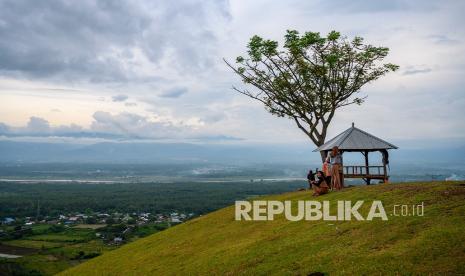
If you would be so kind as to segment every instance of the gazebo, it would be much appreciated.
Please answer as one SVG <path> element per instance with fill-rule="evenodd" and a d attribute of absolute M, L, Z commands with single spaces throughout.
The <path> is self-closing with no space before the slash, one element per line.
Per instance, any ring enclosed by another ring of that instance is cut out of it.
<path fill-rule="evenodd" d="M 389 163 L 389 158 L 388 149 L 397 149 L 398 147 L 358 128 L 352 122 L 352 127 L 348 129 L 331 139 L 321 146 L 314 150 L 314 152 L 322 151 L 328 154 L 334 146 L 337 146 L 341 152 L 359 152 L 363 154 L 365 158 L 365 165 L 342 166 L 342 170 L 343 178 L 362 178 L 369 186 L 371 179 L 378 179 L 386 183 L 388 182 L 389 178 L 387 171 L 387 166 Z M 381 152 L 382 156 L 382 166 L 373 166 L 369 165 L 369 152 L 375 152 L 377 151 Z"/>

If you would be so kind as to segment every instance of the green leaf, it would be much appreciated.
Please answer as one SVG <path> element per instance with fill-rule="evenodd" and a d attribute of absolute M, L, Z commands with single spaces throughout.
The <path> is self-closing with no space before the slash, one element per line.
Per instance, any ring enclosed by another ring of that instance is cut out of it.
<path fill-rule="evenodd" d="M 389 64 L 384 64 L 384 67 L 389 70 L 395 72 L 393 71 L 397 71 L 400 67 L 400 66 L 394 64 L 388 63 Z"/>
<path fill-rule="evenodd" d="M 263 54 L 267 56 L 271 56 L 277 54 L 277 52 L 278 42 L 270 40 L 267 40 L 262 43 L 262 48 L 261 50 Z"/>
<path fill-rule="evenodd" d="M 261 50 L 263 39 L 260 37 L 256 35 L 251 38 L 249 43 L 248 46 L 249 51 L 248 52 L 252 60 L 256 62 L 261 60 L 262 55 Z"/>
<path fill-rule="evenodd" d="M 324 43 L 325 39 L 321 37 L 319 32 L 306 32 L 304 36 L 301 39 L 301 46 L 306 48 L 307 47 L 311 46 L 317 43 Z"/>
<path fill-rule="evenodd" d="M 336 41 L 341 36 L 339 32 L 332 30 L 334 31 L 332 31 L 328 34 L 327 39 L 330 41 Z"/>

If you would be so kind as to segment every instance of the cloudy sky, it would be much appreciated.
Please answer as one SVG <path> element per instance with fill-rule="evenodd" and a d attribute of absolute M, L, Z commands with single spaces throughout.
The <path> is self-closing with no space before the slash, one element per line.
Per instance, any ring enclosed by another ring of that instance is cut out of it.
<path fill-rule="evenodd" d="M 391 51 L 387 61 L 400 65 L 401 69 L 361 89 L 368 98 L 362 106 L 351 106 L 339 111 L 329 132 L 330 137 L 349 127 L 353 120 L 359 127 L 389 140 L 400 141 L 463 141 L 465 137 L 464 119 L 465 115 L 465 42 L 465 1 L 359 1 L 244 1 L 90 1 L 39 1 L 1 0 L 0 5 L 0 135 L 4 139 L 52 139 L 92 140 L 133 139 L 257 143 L 290 143 L 307 141 L 306 137 L 289 120 L 276 118 L 266 112 L 261 105 L 232 91 L 232 85 L 241 86 L 240 80 L 224 64 L 222 57 L 232 60 L 243 53 L 249 38 L 255 34 L 280 41 L 286 30 L 329 32 L 336 29 L 350 38 L 356 35 L 364 37 L 371 44 L 390 47 Z"/>

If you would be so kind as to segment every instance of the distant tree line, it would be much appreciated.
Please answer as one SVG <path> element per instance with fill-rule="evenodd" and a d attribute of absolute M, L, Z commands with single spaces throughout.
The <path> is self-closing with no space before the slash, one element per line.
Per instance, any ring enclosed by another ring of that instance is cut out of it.
<path fill-rule="evenodd" d="M 9 217 L 16 217 L 37 216 L 37 205 L 40 204 L 39 216 L 57 216 L 64 213 L 77 212 L 85 213 L 90 211 L 99 212 L 142 212 L 167 213 L 175 211 L 186 213 L 204 214 L 231 204 L 236 200 L 258 195 L 279 193 L 296 189 L 305 185 L 301 180 L 293 182 L 259 182 L 197 183 L 162 183 L 78 184 L 72 183 L 62 184 L 50 183 L 28 184 L 16 184 L 0 182 L 0 218 Z"/>

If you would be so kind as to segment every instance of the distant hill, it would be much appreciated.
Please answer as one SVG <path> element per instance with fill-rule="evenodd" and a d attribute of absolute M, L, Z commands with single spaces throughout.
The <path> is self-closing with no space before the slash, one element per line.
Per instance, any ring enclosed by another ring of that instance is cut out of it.
<path fill-rule="evenodd" d="M 206 144 L 184 143 L 127 142 L 106 142 L 91 144 L 29 142 L 5 141 L 0 141 L 0 162 L 17 163 L 42 163 L 59 162 L 104 163 L 199 163 L 203 162 L 237 164 L 250 163 L 282 163 L 317 164 L 321 162 L 319 153 L 311 152 L 315 148 L 311 143 L 270 145 L 266 144 Z M 390 151 L 392 164 L 407 164 L 411 165 L 430 164 L 428 165 L 440 164 L 448 166 L 452 165 L 465 164 L 465 146 L 458 146 L 451 148 L 440 148 L 416 149 L 402 148 Z M 344 154 L 345 161 L 351 161 L 356 160 L 363 163 L 362 154 L 352 153 Z M 380 162 L 381 158 L 379 154 L 373 153 L 372 161 Z"/>
<path fill-rule="evenodd" d="M 309 192 L 294 192 L 262 198 L 277 200 L 330 200 L 333 206 L 339 200 L 364 201 L 381 200 L 389 217 L 388 222 L 377 219 L 370 221 L 307 221 L 291 222 L 279 217 L 273 221 L 264 222 L 234 221 L 234 207 L 228 207 L 129 244 L 66 271 L 60 275 L 233 275 L 241 274 L 252 275 L 309 275 L 316 272 L 326 273 L 330 275 L 344 274 L 349 275 L 455 275 L 465 274 L 465 204 L 465 184 L 446 182 L 430 183 L 394 184 L 350 188 L 316 198 L 311 197 Z M 424 216 L 389 216 L 395 204 L 416 204 L 425 203 Z M 370 205 L 364 205 L 361 210 L 366 212 Z"/>
<path fill-rule="evenodd" d="M 119 142 L 106 142 L 91 144 L 53 143 L 31 142 L 0 141 L 0 162 L 21 162 L 25 163 L 32 162 L 88 162 L 111 163 L 161 163 L 211 162 L 220 163 L 249 162 L 289 162 L 300 163 L 314 160 L 318 161 L 319 154 L 312 154 L 313 147 L 309 144 L 304 146 L 300 145 L 252 145 L 218 144 L 172 143 Z"/>

